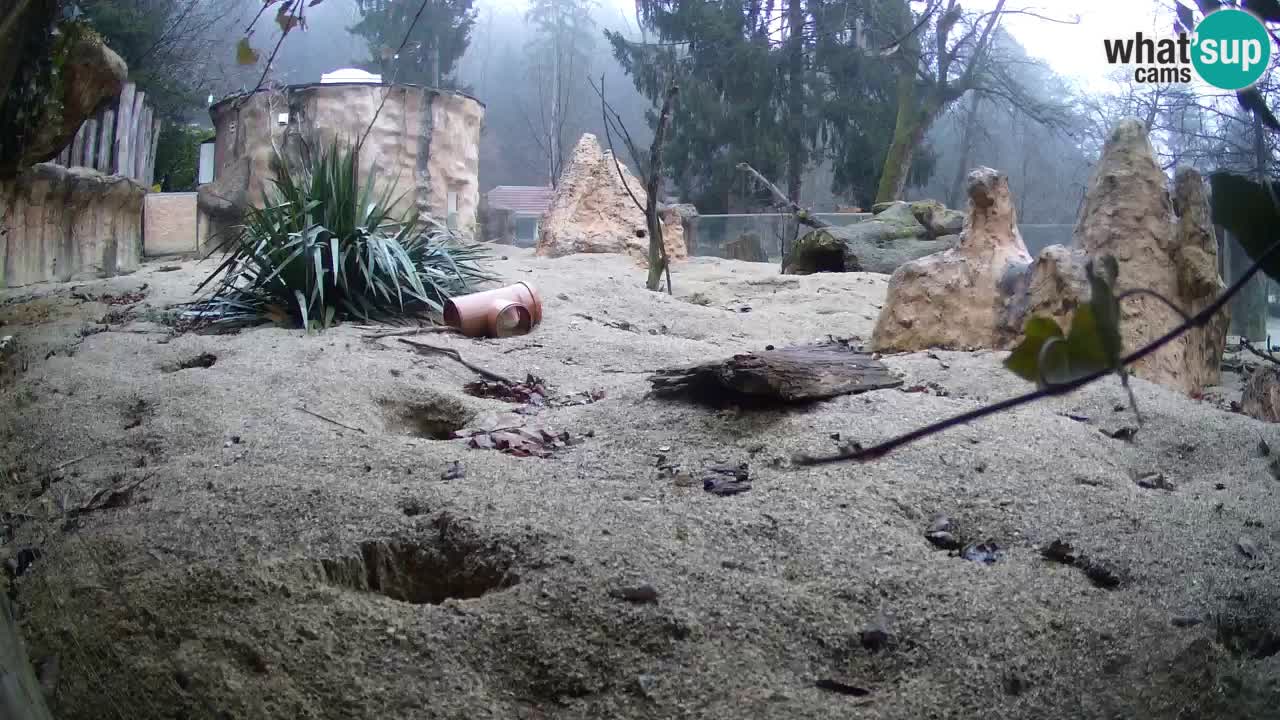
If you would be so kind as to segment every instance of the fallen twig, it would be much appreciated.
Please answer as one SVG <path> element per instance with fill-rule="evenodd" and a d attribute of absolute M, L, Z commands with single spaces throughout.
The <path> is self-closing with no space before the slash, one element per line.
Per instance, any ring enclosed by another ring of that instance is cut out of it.
<path fill-rule="evenodd" d="M 1242 347 L 1254 355 L 1275 364 L 1280 365 L 1280 358 L 1270 352 L 1265 352 L 1256 348 L 1246 339 L 1242 339 Z"/>
<path fill-rule="evenodd" d="M 809 210 L 803 208 L 788 198 L 771 182 L 749 164 L 745 162 L 741 162 L 736 166 L 738 170 L 746 173 L 768 190 L 775 200 L 775 206 L 785 209 L 796 217 L 797 221 L 816 229 L 829 228 L 829 224 L 812 216 Z"/>
<path fill-rule="evenodd" d="M 64 462 L 51 468 L 47 473 L 52 473 L 60 471 L 72 465 L 80 462 L 98 453 L 101 450 L 99 449 Z"/>
<path fill-rule="evenodd" d="M 458 351 L 452 349 L 409 340 L 405 338 L 399 338 L 399 341 L 412 347 L 421 354 L 433 353 L 447 356 L 480 375 L 489 379 L 511 385 L 516 385 L 516 382 L 500 374 L 475 365 L 463 359 Z"/>
<path fill-rule="evenodd" d="M 408 336 L 433 333 L 459 333 L 459 329 L 449 326 L 426 326 L 405 330 L 397 330 L 380 332 L 364 335 L 364 339 L 370 340 L 396 336 Z"/>
<path fill-rule="evenodd" d="M 106 487 L 101 489 L 92 496 L 89 501 L 79 507 L 68 511 L 68 516 L 73 518 L 83 514 L 105 509 L 120 507 L 127 502 L 133 490 L 146 481 L 154 477 L 156 473 L 150 473 L 121 488 Z"/>
<path fill-rule="evenodd" d="M 321 420 L 339 427 L 364 434 L 367 432 L 361 428 L 350 426 L 320 414 L 309 410 L 304 407 L 298 406 L 298 410 Z"/>

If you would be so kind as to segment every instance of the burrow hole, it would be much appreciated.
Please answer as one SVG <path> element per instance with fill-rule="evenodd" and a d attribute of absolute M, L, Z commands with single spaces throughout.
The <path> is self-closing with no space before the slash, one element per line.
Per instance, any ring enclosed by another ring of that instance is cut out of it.
<path fill-rule="evenodd" d="M 205 352 L 175 363 L 169 363 L 162 366 L 162 371 L 168 373 L 177 372 L 181 370 L 198 368 L 205 369 L 212 367 L 217 362 L 217 356 L 212 353 Z"/>
<path fill-rule="evenodd" d="M 455 440 L 455 433 L 465 427 L 474 417 L 474 413 L 457 400 L 443 396 L 423 394 L 409 399 L 385 398 L 379 401 L 388 431 L 434 440 Z"/>
<path fill-rule="evenodd" d="M 512 571 L 511 552 L 496 544 L 483 542 L 465 529 L 444 532 L 431 540 L 403 539 L 365 541 L 359 545 L 359 557 L 323 561 L 324 573 L 329 583 L 352 589 L 378 593 L 395 600 L 412 604 L 439 604 L 448 599 L 472 599 L 516 585 L 518 578 Z"/>

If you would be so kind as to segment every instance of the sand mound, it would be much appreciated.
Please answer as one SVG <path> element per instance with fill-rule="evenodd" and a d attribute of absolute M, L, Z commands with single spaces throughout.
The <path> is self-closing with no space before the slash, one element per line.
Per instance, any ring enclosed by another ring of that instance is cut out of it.
<path fill-rule="evenodd" d="M 554 260 L 503 247 L 502 276 L 536 283 L 545 299 L 545 322 L 530 336 L 501 340 L 429 339 L 506 376 L 541 375 L 558 393 L 604 392 L 598 401 L 515 415 L 511 404 L 462 392 L 474 375 L 451 359 L 416 355 L 392 338 L 369 342 L 350 326 L 319 335 L 265 328 L 230 336 L 166 335 L 162 308 L 185 298 L 210 265 L 162 272 L 154 263 L 128 278 L 6 294 L 0 313 L 29 367 L 3 394 L 0 437 L 9 465 L 0 484 L 0 529 L 13 536 L 0 553 L 38 547 L 41 556 L 13 582 L 19 614 L 36 660 L 59 668 L 52 703 L 57 718 L 929 718 L 1260 718 L 1273 716 L 1280 670 L 1280 587 L 1268 570 L 1280 502 L 1258 439 L 1280 449 L 1275 428 L 1135 380 L 1147 424 L 1130 442 L 1108 436 L 1132 421 L 1115 382 L 945 433 L 869 464 L 793 468 L 792 453 L 830 451 L 838 441 L 877 439 L 1025 389 L 990 352 L 888 356 L 905 386 L 783 411 L 715 410 L 647 397 L 647 371 L 777 345 L 870 334 L 888 278 L 858 274 L 779 277 L 776 266 L 695 258 L 674 268 L 675 298 L 643 290 L 643 275 L 625 256 L 573 256 Z M 516 424 L 572 436 L 550 459 L 517 457 L 443 438 L 456 426 L 500 428 Z M 722 463 L 748 464 L 752 489 L 727 498 L 703 491 L 701 472 Z M 941 513 L 958 541 L 993 544 L 965 559 L 924 538 Z M 1055 539 L 1070 543 L 1076 566 L 1041 557 Z M 102 487 L 135 489 L 97 497 L 97 509 L 68 519 L 61 508 L 83 508 Z"/>

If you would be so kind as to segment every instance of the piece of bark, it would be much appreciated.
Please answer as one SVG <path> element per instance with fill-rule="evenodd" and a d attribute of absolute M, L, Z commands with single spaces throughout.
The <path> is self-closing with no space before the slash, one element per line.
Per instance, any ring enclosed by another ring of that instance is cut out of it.
<path fill-rule="evenodd" d="M 648 378 L 657 396 L 684 396 L 697 400 L 732 401 L 763 401 L 775 403 L 805 402 L 902 385 L 902 380 L 871 355 L 853 350 L 844 345 L 837 343 L 784 348 L 736 355 L 729 359 L 685 367 L 663 369 Z"/>

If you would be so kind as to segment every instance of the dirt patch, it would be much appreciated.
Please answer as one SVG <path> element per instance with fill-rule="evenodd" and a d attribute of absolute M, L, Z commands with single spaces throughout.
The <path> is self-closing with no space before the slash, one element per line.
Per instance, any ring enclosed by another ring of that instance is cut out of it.
<path fill-rule="evenodd" d="M 162 372 L 171 373 L 186 369 L 200 368 L 205 369 L 212 367 L 217 362 L 217 356 L 212 353 L 205 352 L 175 363 L 169 363 L 162 366 Z"/>
<path fill-rule="evenodd" d="M 513 571 L 511 553 L 497 543 L 486 541 L 464 525 L 459 525 L 445 512 L 432 521 L 439 535 L 420 539 L 371 540 L 360 543 L 358 556 L 323 563 L 326 579 L 332 584 L 356 590 L 378 593 L 405 603 L 438 605 L 449 599 L 473 599 L 514 586 L 520 580 Z"/>
<path fill-rule="evenodd" d="M 31 365 L 18 384 L 0 390 L 0 449 L 15 471 L 0 475 L 0 560 L 36 548 L 42 557 L 12 581 L 31 656 L 56 658 L 62 668 L 52 710 L 62 720 L 116 717 L 405 719 L 431 712 L 449 718 L 811 718 L 1108 720 L 1115 717 L 1274 720 L 1278 682 L 1277 628 L 1271 568 L 1280 496 L 1257 441 L 1280 448 L 1280 429 L 1134 380 L 1146 425 L 1129 443 L 1099 433 L 1120 420 L 1126 395 L 1114 379 L 944 433 L 871 462 L 805 467 L 787 459 L 847 442 L 872 442 L 1026 390 L 995 353 L 939 352 L 884 357 L 908 387 L 943 387 L 950 393 L 875 391 L 786 410 L 716 409 L 652 397 L 646 377 L 658 368 L 694 365 L 742 353 L 870 333 L 886 288 L 884 276 L 827 274 L 776 281 L 778 266 L 695 258 L 672 267 L 677 297 L 648 291 L 630 259 L 603 255 L 545 259 L 514 247 L 492 267 L 505 281 L 530 280 L 551 303 L 535 332 L 521 339 L 447 339 L 470 363 L 514 379 L 536 374 L 559 396 L 604 390 L 604 402 L 540 407 L 535 423 L 518 404 L 463 394 L 475 374 L 452 360 L 423 358 L 389 341 L 375 347 L 352 325 L 312 334 L 264 326 L 228 336 L 176 336 L 165 346 L 151 328 L 92 336 L 73 354 L 44 357 L 110 308 L 84 301 L 74 321 L 10 329 Z M 460 428 L 516 428 L 595 433 L 540 460 L 429 440 Z M 149 274 L 154 308 L 186 302 L 201 275 L 194 270 Z M 751 490 L 723 498 L 699 485 L 713 466 L 749 464 Z M 1111 590 L 1070 561 L 1079 550 L 1115 563 L 1122 581 Z M 1003 556 L 990 566 L 948 555 L 987 538 L 998 540 Z M 217 354 L 217 373 L 148 371 L 204 352 Z M 1132 473 L 1155 469 L 1178 490 L 1154 491 L 1135 486 Z M 81 509 L 103 488 L 110 488 L 66 531 L 61 506 Z M 130 291 L 133 279 L 84 284 L 93 293 Z M 1039 550 L 1056 538 L 1074 545 L 1047 562 Z M 364 431 L 338 433 L 301 407 Z M 1243 531 L 1256 540 L 1251 556 L 1236 548 Z M 678 299 L 695 292 L 712 300 L 711 308 Z M 629 323 L 633 333 L 576 315 Z"/>
<path fill-rule="evenodd" d="M 435 393 L 422 393 L 410 399 L 384 398 L 378 401 L 382 411 L 387 431 L 432 440 L 453 440 L 458 438 L 455 433 L 465 428 L 477 415 L 457 400 Z"/>

